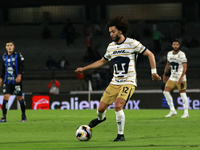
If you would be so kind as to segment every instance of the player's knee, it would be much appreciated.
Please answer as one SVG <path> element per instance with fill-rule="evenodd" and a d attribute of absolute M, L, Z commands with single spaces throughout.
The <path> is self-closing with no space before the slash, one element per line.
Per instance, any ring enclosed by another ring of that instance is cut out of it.
<path fill-rule="evenodd" d="M 114 106 L 115 110 L 115 111 L 119 111 L 123 109 L 123 108 L 126 103 L 126 101 L 125 100 L 121 98 L 117 98 L 117 100 L 115 102 L 115 108 Z"/>
<path fill-rule="evenodd" d="M 100 107 L 99 109 L 98 107 L 98 112 L 102 113 L 106 110 L 104 108 Z"/>
<path fill-rule="evenodd" d="M 9 100 L 10 95 L 4 95 L 4 100 Z"/>
<path fill-rule="evenodd" d="M 163 94 L 166 95 L 167 93 L 167 91 L 163 91 Z"/>
<path fill-rule="evenodd" d="M 119 111 L 122 110 L 123 107 L 121 105 L 117 105 L 114 107 L 115 111 Z"/>
<path fill-rule="evenodd" d="M 97 110 L 98 110 L 98 112 L 102 113 L 107 109 L 109 105 L 103 102 L 100 102 L 99 106 Z"/>
<path fill-rule="evenodd" d="M 19 101 L 23 100 L 23 97 L 21 96 L 17 96 L 17 100 Z"/>

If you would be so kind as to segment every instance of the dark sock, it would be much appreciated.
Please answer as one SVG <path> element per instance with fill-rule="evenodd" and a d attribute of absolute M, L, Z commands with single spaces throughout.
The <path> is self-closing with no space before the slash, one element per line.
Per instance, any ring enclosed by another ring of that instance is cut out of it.
<path fill-rule="evenodd" d="M 8 105 L 8 100 L 3 100 L 2 110 L 3 112 L 3 117 L 6 118 L 7 111 Z"/>
<path fill-rule="evenodd" d="M 25 105 L 26 107 L 25 100 L 23 99 L 20 101 L 19 101 L 21 108 L 22 115 L 25 115 Z"/>

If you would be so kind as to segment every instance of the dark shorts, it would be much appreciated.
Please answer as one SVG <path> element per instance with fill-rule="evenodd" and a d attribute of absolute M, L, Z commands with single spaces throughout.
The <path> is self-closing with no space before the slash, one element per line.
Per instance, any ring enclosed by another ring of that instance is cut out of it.
<path fill-rule="evenodd" d="M 4 82 L 3 87 L 3 94 L 9 94 L 13 95 L 11 94 L 19 96 L 23 96 L 22 87 L 22 83 L 12 84 L 5 84 Z"/>

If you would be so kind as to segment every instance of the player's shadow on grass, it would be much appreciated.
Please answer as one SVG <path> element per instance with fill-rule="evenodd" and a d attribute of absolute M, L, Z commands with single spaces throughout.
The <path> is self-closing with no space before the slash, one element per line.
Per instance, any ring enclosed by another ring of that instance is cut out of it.
<path fill-rule="evenodd" d="M 118 145 L 112 146 L 114 145 L 110 146 L 95 146 L 97 147 L 93 146 L 89 147 L 90 146 L 84 147 L 73 147 L 73 149 L 98 149 L 96 148 L 101 149 L 101 148 L 103 149 L 107 149 L 112 148 L 110 149 L 116 148 L 120 148 L 121 146 L 122 150 L 124 148 L 131 148 L 129 149 L 134 148 L 149 148 L 147 147 L 151 148 L 149 147 L 153 148 L 153 147 L 157 148 L 161 147 L 159 148 L 163 148 L 170 147 L 168 148 L 173 147 L 194 147 L 192 148 L 197 147 L 199 147 L 200 145 L 183 145 L 185 144 L 181 145 L 157 145 L 153 144 L 145 145 L 126 145 L 122 144 L 124 145 Z M 116 143 L 120 143 L 122 142 L 115 142 Z M 122 143 L 125 143 L 125 141 L 123 142 Z"/>
<path fill-rule="evenodd" d="M 0 142 L 0 146 L 2 144 L 22 144 L 25 143 L 23 144 L 34 143 L 52 143 L 59 142 L 61 141 L 57 141 L 53 140 L 54 141 L 29 141 L 15 142 Z"/>
<path fill-rule="evenodd" d="M 166 116 L 161 116 L 163 117 L 151 118 L 142 118 L 136 119 L 136 121 L 139 120 L 153 120 L 151 121 L 156 120 L 160 120 L 158 121 L 168 119 L 164 117 Z"/>

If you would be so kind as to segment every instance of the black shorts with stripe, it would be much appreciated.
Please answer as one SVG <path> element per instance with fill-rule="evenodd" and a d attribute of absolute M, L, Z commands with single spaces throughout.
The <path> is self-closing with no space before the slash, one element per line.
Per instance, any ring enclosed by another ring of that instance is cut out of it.
<path fill-rule="evenodd" d="M 23 96 L 22 87 L 22 83 L 20 82 L 21 83 L 12 84 L 8 84 L 4 83 L 3 86 L 3 94 L 10 94 L 13 95 L 11 94 L 19 96 Z"/>

